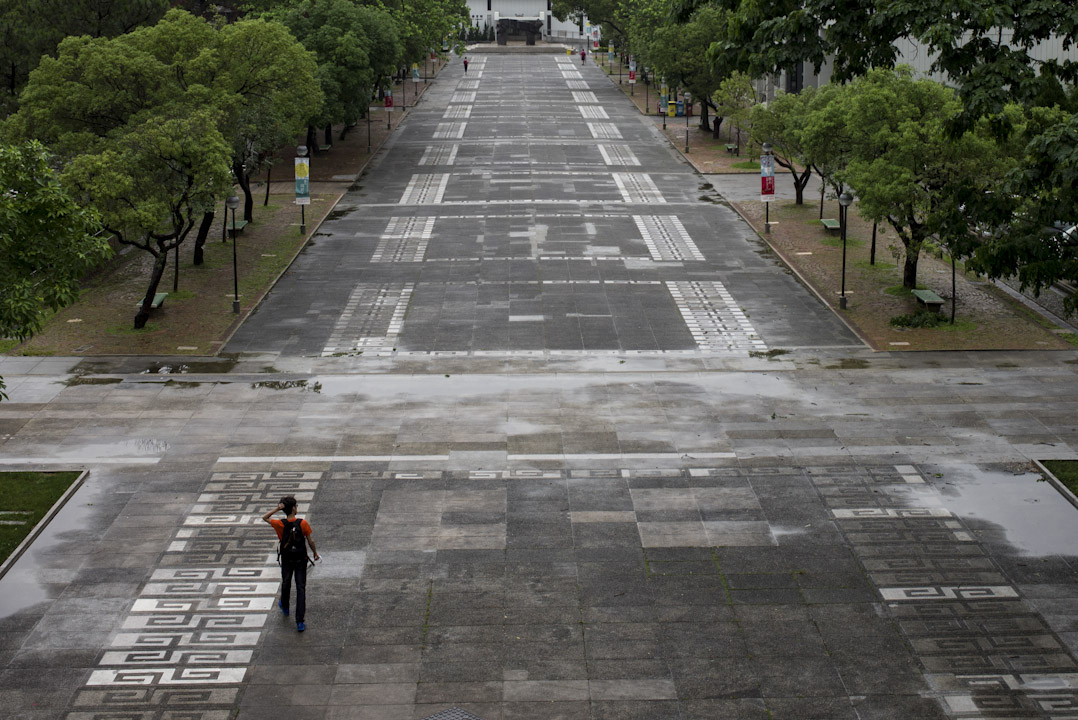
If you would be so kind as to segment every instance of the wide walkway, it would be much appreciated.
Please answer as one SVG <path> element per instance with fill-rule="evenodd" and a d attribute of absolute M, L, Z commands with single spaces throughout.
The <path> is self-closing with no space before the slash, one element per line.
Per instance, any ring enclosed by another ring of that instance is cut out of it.
<path fill-rule="evenodd" d="M 872 354 L 790 277 L 594 66 L 561 56 L 493 54 L 447 68 L 355 190 L 221 358 L 0 358 L 11 401 L 0 402 L 0 469 L 79 468 L 89 473 L 56 518 L 0 579 L 0 708 L 17 720 L 471 720 L 856 720 L 958 718 L 1073 718 L 1078 704 L 1078 511 L 1031 469 L 1031 458 L 1078 458 L 1078 352 Z M 286 493 L 298 497 L 324 559 L 310 574 L 306 633 L 277 611 L 273 534 L 259 519 Z"/>

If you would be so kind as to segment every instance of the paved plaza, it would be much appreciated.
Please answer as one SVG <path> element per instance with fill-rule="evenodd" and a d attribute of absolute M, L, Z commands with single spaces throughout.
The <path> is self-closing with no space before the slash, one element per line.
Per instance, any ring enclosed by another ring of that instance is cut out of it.
<path fill-rule="evenodd" d="M 596 66 L 562 54 L 490 54 L 448 65 L 273 291 L 216 358 L 0 358 L 11 401 L 0 402 L 0 469 L 87 469 L 82 485 L 0 581 L 0 708 L 17 720 L 716 720 L 1078 719 L 1078 511 L 1032 470 L 1031 459 L 1078 459 L 1078 352 L 871 353 L 827 306 L 803 287 Z M 285 493 L 297 496 L 324 560 L 309 572 L 307 630 L 301 634 L 276 608 L 275 536 L 260 518 Z"/>

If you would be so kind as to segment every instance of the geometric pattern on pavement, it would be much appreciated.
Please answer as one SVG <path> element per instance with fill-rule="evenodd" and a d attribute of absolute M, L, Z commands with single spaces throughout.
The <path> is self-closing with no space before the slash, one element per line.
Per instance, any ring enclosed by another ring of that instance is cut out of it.
<path fill-rule="evenodd" d="M 745 349 L 756 351 L 766 351 L 766 344 L 759 337 L 751 323 L 720 281 L 668 281 L 667 285 L 685 322 L 699 347 L 706 350 Z"/>
<path fill-rule="evenodd" d="M 392 350 L 397 341 L 414 287 L 411 283 L 376 284 L 360 283 L 354 289 L 322 353 L 323 357 L 352 352 L 383 352 Z"/>

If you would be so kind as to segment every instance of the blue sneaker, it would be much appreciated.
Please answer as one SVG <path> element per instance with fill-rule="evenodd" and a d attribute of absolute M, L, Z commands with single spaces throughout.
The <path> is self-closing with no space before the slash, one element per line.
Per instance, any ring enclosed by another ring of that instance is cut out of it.
<path fill-rule="evenodd" d="M 297 625 L 297 631 L 300 632 L 304 632 L 305 630 L 305 623 L 303 622 L 298 622 Z"/>
<path fill-rule="evenodd" d="M 289 609 L 283 607 L 282 603 L 279 599 L 278 604 L 278 605 L 281 610 L 283 615 L 286 617 L 289 615 Z"/>

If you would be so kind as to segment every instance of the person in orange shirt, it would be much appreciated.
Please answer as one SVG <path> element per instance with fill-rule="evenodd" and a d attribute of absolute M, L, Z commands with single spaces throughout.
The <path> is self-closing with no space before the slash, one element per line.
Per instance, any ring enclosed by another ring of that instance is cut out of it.
<path fill-rule="evenodd" d="M 313 538 L 311 527 L 307 521 L 296 517 L 297 502 L 294 496 L 284 496 L 276 507 L 261 518 L 273 527 L 279 540 L 279 558 L 282 574 L 282 591 L 278 604 L 284 616 L 288 616 L 290 611 L 289 601 L 293 576 L 296 583 L 296 618 L 297 630 L 302 633 L 305 629 L 305 616 L 306 602 L 305 598 L 307 566 L 311 561 L 307 554 L 305 545 L 309 545 L 315 561 L 321 560 Z M 284 512 L 285 520 L 271 517 L 278 512 Z"/>

